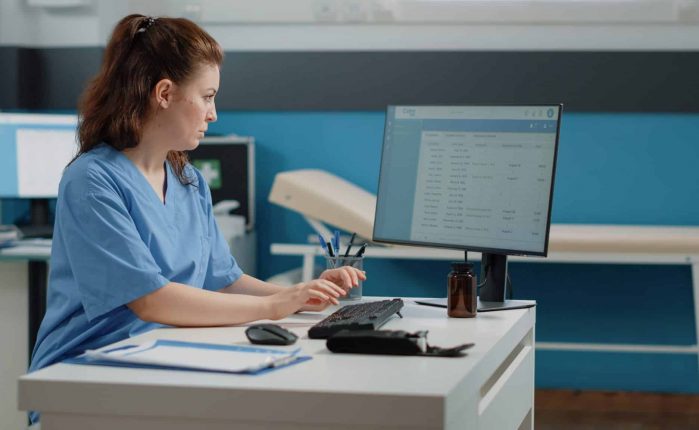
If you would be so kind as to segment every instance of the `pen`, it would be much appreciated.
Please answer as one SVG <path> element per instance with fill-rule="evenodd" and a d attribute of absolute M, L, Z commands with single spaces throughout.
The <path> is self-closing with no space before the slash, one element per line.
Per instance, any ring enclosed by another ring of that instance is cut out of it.
<path fill-rule="evenodd" d="M 328 255 L 331 257 L 335 257 L 332 246 L 330 242 L 326 242 L 326 247 L 328 251 Z"/>
<path fill-rule="evenodd" d="M 352 233 L 352 235 L 348 244 L 344 257 L 348 257 L 349 255 L 350 250 L 352 246 L 356 236 L 356 233 Z"/>
<path fill-rule="evenodd" d="M 354 256 L 356 258 L 362 257 L 368 244 L 369 243 L 364 243 L 358 251 Z"/>
<path fill-rule="evenodd" d="M 294 352 L 292 355 L 287 355 L 277 358 L 267 357 L 264 363 L 261 363 L 260 365 L 246 369 L 252 373 L 257 372 L 262 370 L 270 368 L 274 368 L 284 366 L 292 363 L 299 358 Z"/>
<path fill-rule="evenodd" d="M 280 358 L 275 359 L 269 362 L 268 366 L 266 367 L 274 368 L 283 366 L 291 363 L 298 359 L 298 356 L 294 354 L 294 355 L 285 356 Z"/>
<path fill-rule="evenodd" d="M 335 254 L 339 256 L 340 250 L 340 234 L 339 230 L 335 230 L 334 232 L 333 239 L 333 246 L 335 253 Z"/>
<path fill-rule="evenodd" d="M 324 254 L 326 250 L 326 242 L 322 235 L 319 232 L 317 235 L 319 242 L 320 245 L 323 252 Z"/>

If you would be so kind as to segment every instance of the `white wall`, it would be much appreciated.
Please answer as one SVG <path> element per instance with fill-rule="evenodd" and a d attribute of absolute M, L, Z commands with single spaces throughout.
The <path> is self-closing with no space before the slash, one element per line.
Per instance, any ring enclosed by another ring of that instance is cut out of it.
<path fill-rule="evenodd" d="M 480 50 L 699 50 L 699 0 L 559 1 L 554 0 L 527 2 L 514 0 L 504 1 L 349 0 L 29 0 L 0 0 L 0 45 L 45 46 L 103 46 L 117 19 L 132 11 L 156 15 L 187 16 L 201 23 L 228 50 Z M 38 6 L 34 4 L 59 4 L 67 2 L 85 2 L 81 7 Z"/>
<path fill-rule="evenodd" d="M 27 287 L 28 279 L 26 262 L 20 262 L 0 261 L 0 346 L 0 410 L 0 429 L 17 430 L 26 428 L 27 414 L 17 409 L 17 379 L 26 372 L 28 360 L 28 298 Z"/>
<path fill-rule="evenodd" d="M 27 0 L 0 0 L 0 45 L 31 46 L 92 46 L 99 45 L 102 39 L 100 35 L 100 27 L 105 24 L 100 18 L 97 2 L 83 7 L 59 8 L 50 8 L 31 6 Z M 109 26 L 114 25 L 110 21 Z"/>

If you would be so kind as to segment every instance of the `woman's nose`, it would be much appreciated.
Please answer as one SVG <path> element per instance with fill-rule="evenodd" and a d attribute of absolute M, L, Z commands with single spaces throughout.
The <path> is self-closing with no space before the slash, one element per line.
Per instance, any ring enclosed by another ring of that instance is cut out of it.
<path fill-rule="evenodd" d="M 206 120 L 208 121 L 206 122 L 214 122 L 217 120 L 217 116 L 216 109 L 214 106 L 207 114 Z"/>

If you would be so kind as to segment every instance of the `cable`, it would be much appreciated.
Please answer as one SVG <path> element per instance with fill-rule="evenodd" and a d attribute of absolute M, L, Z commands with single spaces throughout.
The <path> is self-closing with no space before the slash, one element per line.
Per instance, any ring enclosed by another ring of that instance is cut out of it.
<path fill-rule="evenodd" d="M 506 276 L 507 290 L 507 298 L 511 300 L 513 297 L 513 290 L 511 280 L 509 274 L 509 272 Z"/>
<path fill-rule="evenodd" d="M 483 279 L 480 284 L 476 287 L 476 294 L 480 293 L 482 288 L 485 286 L 486 282 L 488 279 L 488 272 L 490 269 L 490 265 L 486 266 L 484 266 L 481 271 L 481 273 L 485 273 L 485 275 L 483 275 Z M 482 261 L 481 264 L 483 264 Z"/>
<path fill-rule="evenodd" d="M 506 276 L 506 284 L 507 292 L 506 290 L 507 299 L 512 299 L 513 297 L 513 289 L 511 279 L 508 272 Z M 489 265 L 485 267 L 485 274 L 481 283 L 477 285 L 477 293 L 480 293 L 481 287 L 485 286 L 489 270 L 490 270 L 490 265 Z"/>

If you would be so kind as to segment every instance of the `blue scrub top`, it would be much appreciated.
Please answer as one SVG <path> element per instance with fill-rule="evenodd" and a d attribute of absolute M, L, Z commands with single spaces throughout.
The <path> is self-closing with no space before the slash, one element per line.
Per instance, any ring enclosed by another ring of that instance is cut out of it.
<path fill-rule="evenodd" d="M 167 186 L 164 205 L 138 168 L 124 155 L 104 143 L 80 157 L 67 168 L 60 183 L 57 203 L 47 300 L 47 310 L 39 330 L 30 369 L 32 371 L 80 354 L 88 349 L 95 349 L 161 326 L 140 320 L 126 305 L 130 302 L 154 291 L 172 281 L 210 290 L 219 290 L 236 281 L 242 274 L 213 218 L 210 190 L 200 171 L 187 164 L 186 173 L 193 181 L 192 185 L 182 185 L 166 162 Z"/>

